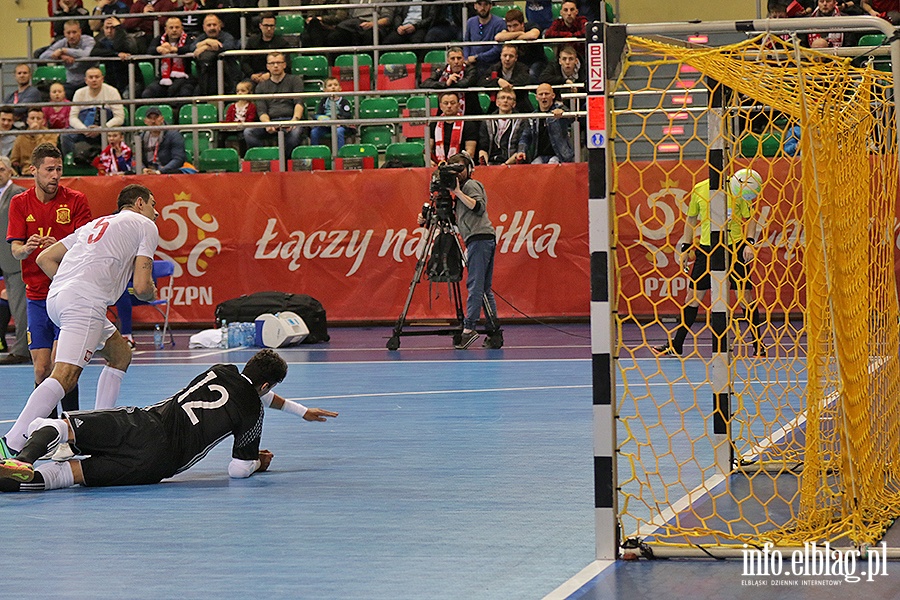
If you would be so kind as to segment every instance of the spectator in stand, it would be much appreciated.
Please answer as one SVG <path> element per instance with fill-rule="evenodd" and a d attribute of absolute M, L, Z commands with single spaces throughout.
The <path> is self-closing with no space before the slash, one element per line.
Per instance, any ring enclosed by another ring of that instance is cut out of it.
<path fill-rule="evenodd" d="M 191 51 L 197 61 L 198 83 L 196 91 L 196 95 L 214 95 L 218 93 L 218 85 L 217 64 L 220 59 L 219 54 L 224 51 L 240 49 L 240 44 L 232 35 L 222 29 L 222 20 L 215 14 L 207 14 L 203 20 L 204 33 L 197 37 L 191 47 Z M 224 67 L 224 93 L 228 94 L 232 93 L 240 76 L 240 68 L 235 58 L 222 59 Z"/>
<path fill-rule="evenodd" d="M 564 109 L 562 104 L 555 101 L 555 93 L 549 84 L 543 83 L 538 86 L 536 93 L 539 112 L 552 113 L 553 117 L 531 119 L 519 138 L 519 152 L 525 152 L 530 159 L 532 164 L 555 164 L 574 161 L 574 150 L 569 133 L 573 118 L 564 116 Z"/>
<path fill-rule="evenodd" d="M 500 61 L 492 66 L 482 81 L 481 87 L 515 88 L 519 86 L 526 86 L 530 84 L 531 80 L 528 68 L 518 62 L 518 45 L 510 44 L 503 44 L 500 56 Z M 527 91 L 523 89 L 517 92 L 517 104 L 524 108 L 524 112 L 531 112 L 532 108 L 527 95 Z"/>
<path fill-rule="evenodd" d="M 94 165 L 97 169 L 99 175 L 113 175 L 134 174 L 134 164 L 132 150 L 124 141 L 124 135 L 118 131 L 111 131 L 107 136 L 109 144 L 94 161 Z"/>
<path fill-rule="evenodd" d="M 528 123 L 526 119 L 509 119 L 486 120 L 480 124 L 479 143 L 479 163 L 485 165 L 515 164 L 525 162 L 526 158 L 525 152 L 518 150 L 519 140 Z M 516 91 L 510 87 L 503 87 L 497 94 L 496 101 L 497 111 L 492 114 L 511 115 L 516 107 Z"/>
<path fill-rule="evenodd" d="M 497 16 L 491 13 L 492 0 L 477 0 L 474 5 L 476 15 L 467 20 L 464 42 L 486 42 L 485 44 L 472 46 L 464 46 L 464 56 L 470 67 L 474 67 L 480 76 L 484 75 L 499 58 L 500 52 L 500 45 L 494 43 L 496 35 L 505 30 L 505 21 Z"/>
<path fill-rule="evenodd" d="M 64 38 L 55 42 L 40 54 L 39 58 L 59 61 L 66 66 L 66 81 L 64 85 L 67 97 L 71 99 L 77 89 L 83 86 L 85 81 L 85 74 L 91 63 L 77 60 L 76 59 L 88 57 L 96 41 L 90 36 L 82 35 L 81 27 L 77 21 L 66 21 L 64 28 Z"/>
<path fill-rule="evenodd" d="M 30 65 L 23 63 L 16 66 L 15 71 L 15 76 L 17 88 L 12 92 L 3 100 L 3 105 L 14 106 L 15 124 L 16 128 L 23 128 L 27 126 L 25 122 L 29 108 L 17 107 L 15 105 L 26 103 L 39 103 L 43 101 L 39 90 L 32 85 L 32 74 Z"/>
<path fill-rule="evenodd" d="M 181 19 L 183 24 L 184 31 L 194 39 L 203 33 L 203 20 L 205 13 L 199 12 L 203 7 L 198 0 L 183 0 L 181 10 L 186 13 Z"/>
<path fill-rule="evenodd" d="M 540 83 L 547 83 L 554 86 L 569 85 L 574 87 L 584 83 L 586 78 L 584 63 L 578 57 L 576 49 L 571 44 L 567 44 L 559 48 L 558 53 L 558 59 L 556 63 L 548 64 L 542 73 L 540 79 Z"/>
<path fill-rule="evenodd" d="M 560 12 L 560 17 L 554 20 L 544 32 L 544 38 L 548 39 L 555 38 L 584 37 L 587 20 L 584 16 L 579 15 L 579 11 L 577 3 L 573 0 L 565 0 L 562 4 Z"/>
<path fill-rule="evenodd" d="M 270 144 L 279 129 L 285 129 L 285 150 L 288 157 L 295 147 L 299 146 L 304 136 L 303 128 L 299 126 L 276 127 L 271 122 L 279 121 L 302 120 L 304 115 L 304 106 L 302 98 L 261 99 L 256 101 L 259 121 L 267 125 L 263 128 L 244 128 L 244 139 L 248 148 L 275 144 Z M 303 93 L 304 87 L 302 76 L 285 73 L 286 65 L 285 55 L 279 52 L 272 52 L 267 55 L 267 67 L 270 77 L 256 86 L 256 94 L 296 94 Z"/>
<path fill-rule="evenodd" d="M 276 19 L 274 13 L 266 12 L 261 14 L 259 25 L 260 33 L 250 36 L 246 44 L 246 50 L 277 50 L 295 46 L 283 37 L 275 34 Z M 269 73 L 266 66 L 267 54 L 260 54 L 246 55 L 241 58 L 241 65 L 244 78 L 249 80 L 256 84 L 269 78 Z"/>
<path fill-rule="evenodd" d="M 141 137 L 144 165 L 142 174 L 166 174 L 181 173 L 186 161 L 186 153 L 183 135 L 178 131 L 170 129 L 159 129 L 166 125 L 165 119 L 162 115 L 159 107 L 151 106 L 147 111 L 144 118 L 144 123 L 149 129 L 143 132 Z"/>
<path fill-rule="evenodd" d="M 47 143 L 58 147 L 59 139 L 59 134 L 42 133 L 40 134 L 26 133 L 16 136 L 10 156 L 11 163 L 16 172 L 23 176 L 31 176 L 31 159 L 33 151 L 39 144 Z M 28 110 L 27 124 L 29 130 L 43 130 L 48 129 L 42 108 L 34 107 Z"/>
<path fill-rule="evenodd" d="M 315 117 L 318 121 L 327 121 L 353 118 L 350 103 L 340 94 L 341 86 L 340 80 L 329 76 L 324 83 L 324 90 L 328 95 L 320 100 L 317 107 Z M 319 145 L 323 136 L 332 133 L 332 126 L 325 125 L 312 128 L 310 135 L 312 145 Z M 355 131 L 351 126 L 338 125 L 336 128 L 337 146 L 338 150 L 345 144 L 346 135 Z"/>
<path fill-rule="evenodd" d="M 864 13 L 873 16 L 880 17 L 889 21 L 894 25 L 900 25 L 900 0 L 861 0 L 861 8 Z"/>
<path fill-rule="evenodd" d="M 394 20 L 395 8 L 378 5 L 378 0 L 353 0 L 353 4 L 368 4 L 377 7 L 377 21 L 372 21 L 373 9 L 368 7 L 349 9 L 348 17 L 336 25 L 334 29 L 327 35 L 326 42 L 328 46 L 374 45 L 374 31 L 378 30 L 379 43 L 383 43 L 389 31 Z"/>
<path fill-rule="evenodd" d="M 124 31 L 121 20 L 114 15 L 104 19 L 102 30 L 95 38 L 95 44 L 91 51 L 91 56 L 102 57 L 116 57 L 123 60 L 127 60 L 139 52 L 135 40 Z M 105 79 L 123 95 L 128 93 L 128 69 L 125 61 L 102 61 L 105 69 Z M 139 95 L 141 89 L 137 89 L 136 94 Z M 136 87 L 138 82 L 136 78 Z"/>
<path fill-rule="evenodd" d="M 89 12 L 82 5 L 81 0 L 57 0 L 58 6 L 57 11 L 51 16 L 58 17 L 79 17 L 88 16 Z M 54 21 L 52 24 L 54 42 L 64 37 L 64 23 L 68 21 Z M 76 20 L 80 25 L 83 35 L 93 36 L 88 20 Z"/>
<path fill-rule="evenodd" d="M 14 116 L 13 108 L 9 106 L 0 106 L 0 155 L 9 157 L 17 136 L 7 133 L 13 130 Z"/>
<path fill-rule="evenodd" d="M 54 129 L 67 129 L 69 125 L 70 111 L 71 107 L 66 104 L 61 106 L 46 106 L 42 108 L 49 128 Z M 52 103 L 68 103 L 71 101 L 66 98 L 65 89 L 62 83 L 56 82 L 50 86 L 49 95 L 49 101 Z"/>
<path fill-rule="evenodd" d="M 179 10 L 178 4 L 172 0 L 135 0 L 131 6 L 129 14 L 144 14 L 156 12 L 173 12 Z M 154 22 L 153 18 L 130 17 L 124 20 L 124 28 L 131 33 L 141 33 L 148 39 L 153 36 L 154 30 L 153 26 Z M 164 16 L 156 19 L 159 23 L 160 30 L 164 29 L 167 18 Z"/>
<path fill-rule="evenodd" d="M 248 100 L 241 99 L 229 105 L 226 111 L 225 122 L 236 123 L 247 123 L 257 121 L 257 108 L 255 104 Z M 253 83 L 247 79 L 237 84 L 236 91 L 236 95 L 249 95 L 253 93 Z"/>
<path fill-rule="evenodd" d="M 86 86 L 77 90 L 73 98 L 73 102 L 91 102 L 95 104 L 78 106 L 70 112 L 69 126 L 84 133 L 64 134 L 61 139 L 62 150 L 64 155 L 74 150 L 74 145 L 80 141 L 84 141 L 95 147 L 98 154 L 101 148 L 101 133 L 92 130 L 102 127 L 117 127 L 124 124 L 124 107 L 121 102 L 122 98 L 118 91 L 111 85 L 104 83 L 104 76 L 99 67 L 90 67 L 86 74 Z"/>
<path fill-rule="evenodd" d="M 421 87 L 428 89 L 465 89 L 473 86 L 476 80 L 476 69 L 469 66 L 464 57 L 463 49 L 457 45 L 448 49 L 446 53 L 447 64 L 433 70 L 431 76 L 421 83 Z M 476 92 L 463 92 L 459 96 L 461 114 L 481 114 L 481 109 Z"/>
<path fill-rule="evenodd" d="M 430 141 L 432 166 L 436 166 L 462 150 L 468 152 L 470 156 L 475 156 L 478 142 L 479 130 L 478 121 L 463 121 L 448 121 L 432 122 L 430 126 L 431 132 Z M 460 91 L 449 90 L 439 94 L 439 105 L 442 117 L 455 117 L 463 114 L 460 105 Z"/>
<path fill-rule="evenodd" d="M 443 29 L 436 29 L 429 41 L 428 36 L 437 17 L 446 14 L 437 9 L 442 7 L 413 0 L 409 0 L 408 4 L 396 8 L 393 27 L 384 38 L 383 43 L 389 45 L 409 44 L 414 45 L 424 43 L 452 41 L 452 31 L 449 38 Z M 425 54 L 425 49 L 421 49 L 417 52 L 420 62 Z M 455 33 L 458 34 L 458 28 Z"/>
<path fill-rule="evenodd" d="M 525 23 L 522 11 L 517 8 L 508 10 L 505 16 L 506 30 L 499 33 L 494 37 L 496 41 L 503 42 L 521 41 L 525 42 L 540 39 L 541 29 L 534 23 Z M 546 65 L 546 58 L 542 44 L 534 43 L 517 45 L 519 54 L 518 62 L 528 68 L 531 79 L 528 83 L 536 82 L 540 73 Z"/>
<path fill-rule="evenodd" d="M 338 24 L 345 20 L 348 16 L 348 10 L 344 8 L 332 8 L 322 10 L 308 11 L 304 13 L 306 20 L 304 30 L 300 37 L 301 43 L 301 47 L 323 47 L 328 45 L 328 37 L 334 30 Z M 323 0 L 318 0 L 312 4 L 322 4 Z M 324 4 L 336 4 L 325 0 Z"/>
<path fill-rule="evenodd" d="M 171 17 L 166 20 L 164 33 L 158 38 L 152 38 L 146 54 L 157 55 L 179 55 L 170 56 L 160 59 L 160 77 L 143 91 L 143 98 L 164 98 L 187 97 L 194 95 L 196 80 L 190 75 L 191 47 L 194 39 L 184 31 L 182 23 L 177 17 Z"/>
<path fill-rule="evenodd" d="M 91 30 L 96 33 L 100 31 L 105 17 L 112 15 L 125 15 L 129 13 L 129 4 L 121 0 L 94 0 L 96 4 L 91 13 L 92 16 L 96 16 L 98 18 L 89 20 Z"/>
<path fill-rule="evenodd" d="M 527 0 L 526 5 L 526 14 L 527 20 L 537 26 L 542 31 L 549 27 L 553 19 L 552 3 L 551 0 Z"/>
<path fill-rule="evenodd" d="M 810 48 L 819 49 L 833 47 L 840 47 L 845 45 L 845 34 L 841 32 L 829 32 L 827 33 L 810 33 L 807 37 L 807 42 Z M 826 17 L 841 16 L 841 12 L 837 7 L 836 0 L 818 0 L 818 5 L 810 17 Z M 856 45 L 854 43 L 847 45 Z"/>

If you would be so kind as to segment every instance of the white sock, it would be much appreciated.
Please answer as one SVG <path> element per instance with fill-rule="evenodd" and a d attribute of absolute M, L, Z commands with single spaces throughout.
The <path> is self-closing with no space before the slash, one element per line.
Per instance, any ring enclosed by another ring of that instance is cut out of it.
<path fill-rule="evenodd" d="M 58 462 L 52 461 L 40 465 L 35 470 L 41 473 L 44 479 L 45 490 L 61 489 L 74 486 L 74 475 L 71 466 L 66 462 Z"/>
<path fill-rule="evenodd" d="M 108 366 L 104 367 L 98 380 L 95 404 L 95 410 L 113 408 L 116 404 L 125 372 Z"/>
<path fill-rule="evenodd" d="M 46 418 L 64 396 L 65 392 L 61 384 L 55 378 L 49 377 L 34 389 L 22 411 L 13 426 L 6 435 L 7 445 L 13 450 L 17 452 L 23 448 L 28 438 L 28 427 L 36 418 Z"/>
<path fill-rule="evenodd" d="M 68 425 L 61 419 L 57 419 L 37 418 L 30 423 L 27 429 L 27 434 L 29 437 L 37 430 L 46 426 L 54 427 L 57 431 L 59 436 L 57 440 L 48 446 L 51 448 L 56 446 L 56 445 L 68 442 Z"/>

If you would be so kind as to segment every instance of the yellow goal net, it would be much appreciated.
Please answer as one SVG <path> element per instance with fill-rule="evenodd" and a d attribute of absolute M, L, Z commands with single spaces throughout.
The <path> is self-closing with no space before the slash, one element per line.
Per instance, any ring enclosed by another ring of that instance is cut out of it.
<path fill-rule="evenodd" d="M 720 47 L 629 36 L 611 93 L 610 136 L 613 146 L 618 339 L 616 408 L 619 537 L 668 548 L 738 548 L 769 543 L 786 547 L 826 541 L 847 546 L 876 544 L 900 510 L 900 387 L 897 278 L 896 274 L 898 170 L 892 76 L 876 60 L 843 58 L 801 47 L 792 40 L 768 34 Z M 684 309 L 693 292 L 677 258 L 693 186 L 714 175 L 725 180 L 740 169 L 756 170 L 764 183 L 751 208 L 757 228 L 750 269 L 752 306 L 745 310 L 735 293 L 729 294 L 727 371 L 730 399 L 726 436 L 714 431 L 712 324 L 707 296 L 679 354 L 656 356 L 654 347 L 665 346 L 685 324 Z M 710 150 L 724 149 L 721 172 L 711 173 Z M 711 113 L 720 101 L 721 127 Z"/>

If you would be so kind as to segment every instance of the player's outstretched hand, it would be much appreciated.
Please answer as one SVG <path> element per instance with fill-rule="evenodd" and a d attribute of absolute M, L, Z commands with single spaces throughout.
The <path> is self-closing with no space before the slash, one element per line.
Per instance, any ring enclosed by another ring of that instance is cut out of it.
<path fill-rule="evenodd" d="M 259 456 L 260 466 L 257 470 L 257 472 L 263 472 L 267 470 L 274 456 L 273 453 L 264 449 L 259 451 Z"/>
<path fill-rule="evenodd" d="M 337 418 L 338 413 L 318 408 L 308 408 L 302 419 L 309 421 L 319 421 L 323 422 L 327 420 L 327 417 Z"/>

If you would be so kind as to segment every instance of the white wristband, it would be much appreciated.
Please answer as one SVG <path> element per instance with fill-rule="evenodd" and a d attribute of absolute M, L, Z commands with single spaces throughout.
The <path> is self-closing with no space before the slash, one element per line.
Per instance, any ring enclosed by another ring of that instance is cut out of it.
<path fill-rule="evenodd" d="M 291 400 L 285 400 L 281 410 L 288 413 L 296 415 L 302 418 L 307 412 L 307 407 Z"/>

